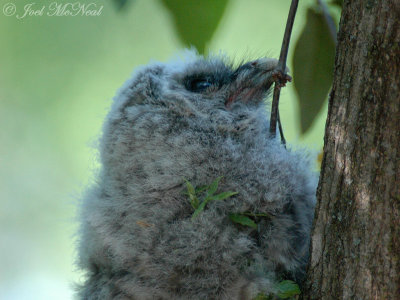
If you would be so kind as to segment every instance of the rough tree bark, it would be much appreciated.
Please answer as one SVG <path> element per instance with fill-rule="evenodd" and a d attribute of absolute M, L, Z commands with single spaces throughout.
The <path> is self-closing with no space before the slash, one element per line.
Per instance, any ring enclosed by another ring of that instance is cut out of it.
<path fill-rule="evenodd" d="M 306 286 L 302 296 L 306 299 L 400 299 L 400 116 L 400 0 L 348 0 L 344 3 L 340 25 L 333 86 L 330 96 L 325 136 L 324 155 L 317 196 L 318 200 L 311 243 L 311 256 Z"/>

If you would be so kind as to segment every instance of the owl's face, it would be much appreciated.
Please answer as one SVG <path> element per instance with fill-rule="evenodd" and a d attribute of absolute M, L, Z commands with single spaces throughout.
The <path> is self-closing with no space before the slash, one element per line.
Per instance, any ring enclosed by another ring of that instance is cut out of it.
<path fill-rule="evenodd" d="M 222 59 L 214 58 L 207 59 L 200 58 L 189 64 L 181 71 L 173 71 L 166 75 L 168 84 L 165 87 L 166 95 L 170 96 L 173 101 L 174 94 L 178 93 L 190 101 L 200 110 L 204 112 L 217 109 L 229 111 L 233 113 L 242 107 L 246 107 L 246 109 L 257 108 L 261 105 L 273 81 L 273 76 L 277 63 L 276 59 L 261 59 L 242 64 L 238 67 L 234 67 Z"/>
<path fill-rule="evenodd" d="M 263 58 L 234 67 L 221 58 L 205 58 L 195 55 L 188 59 L 177 62 L 151 64 L 142 68 L 124 85 L 116 97 L 104 128 L 101 151 L 103 164 L 118 171 L 120 177 L 126 176 L 143 161 L 147 162 L 146 166 L 152 165 L 148 162 L 160 161 L 160 157 L 168 157 L 172 165 L 168 165 L 168 172 L 182 166 L 172 163 L 183 159 L 177 153 L 184 153 L 187 158 L 199 158 L 210 150 L 228 145 L 232 139 L 244 149 L 250 145 L 259 144 L 267 136 L 268 118 L 263 101 L 272 83 L 277 64 L 276 60 Z"/>
<path fill-rule="evenodd" d="M 226 111 L 234 114 L 243 110 L 256 109 L 260 107 L 274 79 L 275 70 L 277 65 L 277 60 L 269 58 L 263 58 L 242 64 L 235 68 L 223 58 L 217 57 L 204 58 L 191 53 L 191 57 L 183 61 L 175 61 L 163 64 L 159 63 L 147 66 L 137 73 L 123 88 L 117 100 L 117 106 L 125 108 L 137 105 L 150 105 L 160 108 L 164 107 L 182 114 L 187 115 L 194 111 L 204 114 L 208 114 L 217 111 Z"/>

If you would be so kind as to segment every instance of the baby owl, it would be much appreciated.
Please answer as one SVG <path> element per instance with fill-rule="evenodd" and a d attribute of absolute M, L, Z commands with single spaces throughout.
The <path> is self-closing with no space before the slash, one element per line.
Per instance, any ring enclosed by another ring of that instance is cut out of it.
<path fill-rule="evenodd" d="M 88 275 L 78 292 L 80 299 L 189 299 L 254 299 L 258 294 L 277 295 L 277 282 L 288 279 L 301 283 L 305 272 L 315 200 L 316 178 L 306 151 L 286 149 L 277 138 L 270 138 L 268 115 L 264 100 L 276 74 L 277 59 L 263 58 L 235 66 L 220 56 L 202 57 L 189 50 L 184 58 L 166 63 L 153 63 L 138 69 L 117 94 L 104 124 L 100 147 L 101 168 L 94 185 L 85 194 L 80 211 L 79 265 Z M 208 202 L 195 217 L 187 184 L 196 188 L 209 185 L 201 193 L 207 194 L 216 178 L 220 181 L 214 194 L 232 192 L 230 196 Z M 250 226 L 234 220 L 231 216 L 238 216 L 250 222 Z"/>

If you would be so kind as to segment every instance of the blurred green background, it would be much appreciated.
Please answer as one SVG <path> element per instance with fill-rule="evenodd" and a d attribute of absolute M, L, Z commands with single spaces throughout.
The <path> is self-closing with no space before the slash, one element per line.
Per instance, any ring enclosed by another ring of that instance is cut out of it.
<path fill-rule="evenodd" d="M 96 143 L 101 131 L 101 126 L 115 92 L 130 75 L 133 69 L 152 60 L 166 61 L 184 47 L 176 33 L 171 16 L 159 0 L 138 0 L 130 2 L 120 11 L 113 1 L 81 0 L 81 3 L 96 3 L 98 7 L 103 6 L 100 16 L 52 16 L 37 16 L 15 17 L 24 13 L 23 7 L 31 0 L 0 0 L 0 69 L 0 278 L 0 299 L 73 299 L 73 283 L 79 281 L 83 275 L 74 266 L 77 223 L 75 219 L 76 205 L 84 189 L 93 179 L 94 172 L 98 167 Z M 262 56 L 278 57 L 290 2 L 279 0 L 230 0 L 214 35 L 207 45 L 210 52 L 223 51 L 235 60 L 252 59 Z M 308 147 L 318 151 L 322 149 L 324 125 L 326 114 L 326 104 L 306 135 L 300 137 L 298 107 L 292 83 L 282 90 L 280 110 L 285 134 L 289 143 Z M 302 0 L 299 5 L 291 41 L 296 41 L 304 24 L 307 7 L 313 0 Z M 6 16 L 4 10 L 6 3 L 15 3 L 17 10 L 13 16 Z M 37 1 L 32 7 L 39 8 L 50 5 L 53 1 Z M 290 69 L 294 43 L 292 42 L 288 61 Z"/>

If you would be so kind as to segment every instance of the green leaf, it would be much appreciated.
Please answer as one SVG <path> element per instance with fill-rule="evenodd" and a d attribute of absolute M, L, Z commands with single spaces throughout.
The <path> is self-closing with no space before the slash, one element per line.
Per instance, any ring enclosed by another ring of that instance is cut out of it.
<path fill-rule="evenodd" d="M 192 220 L 196 218 L 197 217 L 199 213 L 203 211 L 205 207 L 208 202 L 209 201 L 203 201 L 194 212 L 192 216 Z"/>
<path fill-rule="evenodd" d="M 204 210 L 206 205 L 211 201 L 218 200 L 223 200 L 239 193 L 235 192 L 223 192 L 219 194 L 215 195 L 213 194 L 217 191 L 219 182 L 222 178 L 224 177 L 220 176 L 213 181 L 209 186 L 203 186 L 194 188 L 192 184 L 188 180 L 184 179 L 185 180 L 188 192 L 186 193 L 190 198 L 190 202 L 192 206 L 195 210 L 192 216 L 192 219 L 196 218 L 200 212 Z M 198 192 L 206 191 L 206 194 L 201 204 L 197 196 Z"/>
<path fill-rule="evenodd" d="M 278 291 L 279 289 L 278 296 L 278 297 L 282 299 L 286 299 L 292 297 L 301 293 L 299 286 L 294 282 L 290 280 L 283 280 L 285 281 L 281 281 L 278 285 Z"/>
<path fill-rule="evenodd" d="M 223 200 L 228 198 L 234 195 L 238 194 L 238 192 L 222 192 L 222 193 L 212 196 L 209 197 L 210 200 Z"/>
<path fill-rule="evenodd" d="M 204 186 L 196 187 L 195 189 L 195 193 L 198 194 L 199 194 L 206 190 L 208 187 L 207 185 L 202 185 Z"/>
<path fill-rule="evenodd" d="M 187 187 L 188 193 L 190 195 L 194 195 L 196 194 L 195 189 L 193 186 L 188 180 L 184 179 Z"/>
<path fill-rule="evenodd" d="M 242 214 L 232 213 L 229 216 L 229 217 L 233 222 L 256 229 L 257 229 L 257 224 L 252 220 L 248 217 Z"/>
<path fill-rule="evenodd" d="M 199 201 L 196 195 L 195 189 L 191 183 L 188 180 L 184 179 L 186 183 L 187 189 L 187 195 L 189 196 L 190 202 L 193 208 L 196 209 L 197 209 L 199 205 Z"/>
<path fill-rule="evenodd" d="M 318 12 L 309 7 L 307 14 L 307 21 L 302 33 L 295 47 L 293 58 L 293 70 L 294 86 L 297 91 L 300 109 L 301 133 L 304 134 L 310 127 L 323 106 L 325 100 L 332 84 L 334 59 L 335 53 L 335 46 L 330 34 L 328 27 L 322 13 Z"/>
<path fill-rule="evenodd" d="M 162 0 L 162 2 L 171 14 L 178 34 L 183 43 L 188 46 L 195 46 L 200 53 L 204 53 L 207 43 L 212 37 L 225 10 L 228 0 L 183 0 Z"/>
<path fill-rule="evenodd" d="M 211 196 L 217 191 L 219 182 L 222 178 L 222 176 L 221 176 L 217 178 L 209 185 L 209 186 L 207 190 L 207 195 L 206 199 L 207 198 L 210 196 Z"/>
<path fill-rule="evenodd" d="M 190 196 L 191 199 L 190 200 L 191 206 L 195 209 L 197 209 L 199 206 L 199 201 L 197 197 L 195 196 Z"/>

